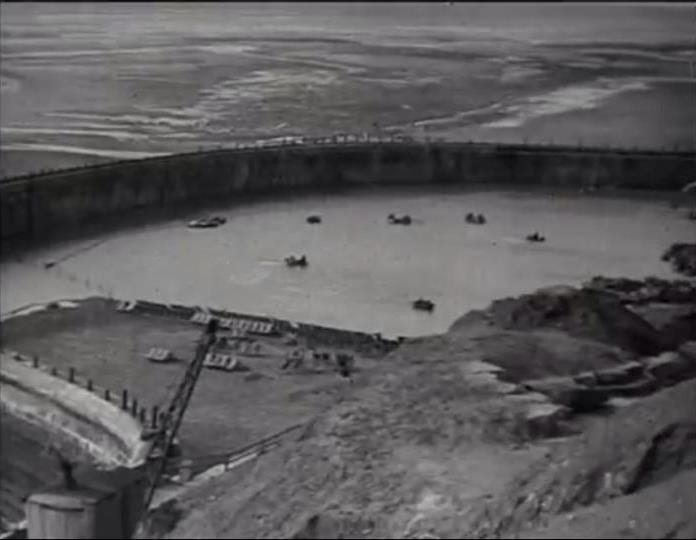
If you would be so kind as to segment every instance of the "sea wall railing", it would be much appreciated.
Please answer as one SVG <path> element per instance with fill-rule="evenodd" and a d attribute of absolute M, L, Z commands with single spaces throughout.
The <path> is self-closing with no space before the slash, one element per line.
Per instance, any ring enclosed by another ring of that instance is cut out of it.
<path fill-rule="evenodd" d="M 4 353 L 17 362 L 84 389 L 94 394 L 108 403 L 118 405 L 120 409 L 129 414 L 142 428 L 149 427 L 156 428 L 162 417 L 158 406 L 153 406 L 149 408 L 127 388 L 116 391 L 99 385 L 91 378 L 81 373 L 74 367 L 60 368 L 45 361 L 38 355 L 29 355 L 20 353 L 16 351 L 4 351 Z"/>
<path fill-rule="evenodd" d="M 116 159 L 98 163 L 89 163 L 72 167 L 40 170 L 18 175 L 0 177 L 0 182 L 7 183 L 18 182 L 44 176 L 86 170 L 93 170 L 107 168 L 126 163 L 163 161 L 175 157 L 205 155 L 213 155 L 217 153 L 244 152 L 268 149 L 280 149 L 284 148 L 305 149 L 344 146 L 362 147 L 372 145 L 406 145 L 427 146 L 434 145 L 445 148 L 463 147 L 535 152 L 546 151 L 557 153 L 567 152 L 588 154 L 643 155 L 675 154 L 696 155 L 696 148 L 690 149 L 674 143 L 671 147 L 651 148 L 643 148 L 636 146 L 586 145 L 580 139 L 576 145 L 559 143 L 552 141 L 536 141 L 532 142 L 525 140 L 515 143 L 484 141 L 455 141 L 444 138 L 418 137 L 398 135 L 347 134 L 341 133 L 329 136 L 319 137 L 291 136 L 250 142 L 237 142 L 227 145 L 220 144 L 210 147 L 200 147 L 195 150 L 133 159 Z"/>

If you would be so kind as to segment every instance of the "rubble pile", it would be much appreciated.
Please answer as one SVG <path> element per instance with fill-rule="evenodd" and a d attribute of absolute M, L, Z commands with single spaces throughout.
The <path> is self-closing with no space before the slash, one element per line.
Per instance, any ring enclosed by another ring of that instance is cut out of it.
<path fill-rule="evenodd" d="M 593 537 L 610 538 L 622 537 L 641 538 L 689 538 L 689 531 L 696 532 L 696 495 L 692 487 L 696 465 L 696 422 L 692 416 L 696 406 L 696 381 L 691 380 L 619 411 L 605 422 L 598 422 L 581 435 L 564 443 L 524 474 L 517 477 L 506 494 L 495 501 L 480 506 L 470 528 L 461 531 L 462 537 L 475 538 L 552 538 L 545 530 L 563 531 L 560 537 L 585 538 Z M 668 515 L 664 516 L 656 510 L 657 502 L 672 494 L 671 504 L 661 506 Z M 576 512 L 584 516 L 571 533 Z M 622 512 L 619 519 L 609 519 L 611 510 Z M 683 497 L 677 499 L 672 495 L 682 492 Z"/>
<path fill-rule="evenodd" d="M 460 319 L 452 325 L 451 330 L 456 332 L 475 320 L 485 319 L 488 325 L 508 330 L 533 331 L 544 329 L 557 330 L 575 338 L 586 339 L 619 347 L 635 354 L 644 355 L 655 354 L 673 348 L 674 344 L 669 342 L 653 327 L 641 317 L 627 308 L 614 295 L 597 290 L 568 287 L 555 287 L 539 290 L 534 293 L 495 301 L 483 312 L 475 312 Z"/>
<path fill-rule="evenodd" d="M 680 243 L 676 243 L 671 245 L 669 249 L 662 255 L 662 260 L 666 262 L 670 262 L 675 271 L 681 274 L 692 277 L 696 277 L 696 244 Z"/>
<path fill-rule="evenodd" d="M 696 303 L 696 283 L 685 280 L 668 280 L 652 277 L 641 280 L 622 278 L 612 278 L 600 276 L 596 276 L 582 286 L 589 290 L 599 291 L 614 295 L 624 304 L 667 303 Z"/>

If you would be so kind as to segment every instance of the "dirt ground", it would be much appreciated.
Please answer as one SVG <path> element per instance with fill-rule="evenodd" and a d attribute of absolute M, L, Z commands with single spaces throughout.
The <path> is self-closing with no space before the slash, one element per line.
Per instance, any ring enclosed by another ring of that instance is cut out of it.
<path fill-rule="evenodd" d="M 447 363 L 436 367 L 431 364 L 392 367 L 391 372 L 372 373 L 373 380 L 355 388 L 351 395 L 320 418 L 304 433 L 278 451 L 269 454 L 243 472 L 235 472 L 232 478 L 221 478 L 183 498 L 180 502 L 185 517 L 170 536 L 176 538 L 300 537 L 357 538 L 402 537 L 437 526 L 451 527 L 458 519 L 458 513 L 476 499 L 494 496 L 505 487 L 498 480 L 528 467 L 544 450 L 540 447 L 514 449 L 491 441 L 510 440 L 503 427 L 508 421 L 504 407 L 485 387 L 469 384 L 464 372 L 452 373 Z M 497 423 L 487 421 L 491 409 L 498 409 Z M 316 532 L 307 530 L 316 514 L 319 518 Z M 422 385 L 425 376 L 429 384 Z"/>
<path fill-rule="evenodd" d="M 637 356 L 641 349 L 665 346 L 648 324 L 626 313 L 627 309 L 613 303 L 607 308 L 580 294 L 578 304 L 571 299 L 568 309 L 546 311 L 546 299 L 524 298 L 502 304 L 443 335 L 410 340 L 386 358 L 389 369 L 372 370 L 342 401 L 316 418 L 309 428 L 282 448 L 185 494 L 176 501 L 180 519 L 165 536 L 171 538 L 347 538 L 428 538 L 549 537 L 556 532 L 563 537 L 647 537 L 689 538 L 696 523 L 696 493 L 689 489 L 696 461 L 696 381 L 690 380 L 641 399 L 595 413 L 575 416 L 565 422 L 567 430 L 555 438 L 534 436 L 520 428 L 521 399 L 530 394 L 505 393 L 488 378 L 472 377 L 471 365 L 487 362 L 516 373 L 525 373 L 520 363 L 535 376 L 567 374 L 610 366 Z M 501 329 L 494 317 L 503 305 L 518 313 L 533 307 L 530 318 L 520 321 L 528 338 L 513 344 L 523 330 Z M 616 316 L 607 322 L 601 315 L 608 308 Z"/>
<path fill-rule="evenodd" d="M 691 538 L 696 527 L 696 493 L 690 485 L 696 472 L 696 381 L 692 380 L 663 391 L 623 409 L 606 418 L 596 418 L 582 435 L 568 441 L 554 450 L 544 462 L 540 462 L 515 479 L 506 495 L 484 510 L 486 514 L 496 516 L 495 523 L 475 522 L 478 526 L 465 531 L 478 537 L 517 536 L 550 538 L 554 532 L 562 537 Z"/>
<path fill-rule="evenodd" d="M 560 537 L 691 538 L 696 524 L 696 494 L 688 483 L 693 482 L 696 433 L 692 415 L 696 407 L 696 382 L 688 381 L 605 418 L 595 418 L 586 434 L 555 440 L 517 442 L 509 423 L 489 412 L 501 403 L 485 397 L 445 369 L 435 369 L 437 384 L 419 385 L 425 366 L 420 366 L 362 389 L 317 422 L 312 431 L 283 449 L 190 493 L 178 502 L 183 518 L 169 538 L 283 538 L 426 538 L 551 537 L 556 532 Z"/>
<path fill-rule="evenodd" d="M 113 402 L 117 403 L 124 388 L 144 407 L 159 406 L 161 411 L 170 400 L 187 364 L 193 357 L 196 341 L 201 335 L 202 327 L 189 322 L 137 313 L 118 313 L 114 302 L 93 298 L 74 309 L 45 310 L 5 321 L 2 326 L 3 348 L 39 357 L 41 363 L 57 368 L 64 378 L 70 367 L 75 367 L 78 383 L 85 385 L 88 378 L 98 387 L 110 389 Z M 261 355 L 239 356 L 251 371 L 233 372 L 203 369 L 180 431 L 181 446 L 185 456 L 193 459 L 231 451 L 295 424 L 307 420 L 337 401 L 350 383 L 333 371 L 311 373 L 300 370 L 282 370 L 281 366 L 288 351 L 294 348 L 284 344 L 280 337 L 257 338 L 262 347 Z M 147 361 L 145 356 L 151 347 L 166 347 L 180 360 L 171 363 L 157 364 Z M 362 371 L 371 369 L 378 360 L 356 357 L 357 377 Z"/>
<path fill-rule="evenodd" d="M 568 536 L 689 538 L 696 525 L 696 492 L 689 489 L 696 463 L 696 380 L 688 380 L 620 405 L 608 404 L 593 414 L 572 414 L 529 389 L 525 382 L 612 368 L 673 347 L 649 322 L 610 297 L 570 289 L 509 298 L 459 320 L 447 334 L 408 340 L 382 359 L 358 358 L 359 371 L 351 384 L 334 373 L 286 373 L 279 367 L 287 347 L 277 338 L 265 339 L 266 357 L 246 361 L 259 378 L 248 379 L 247 374 L 204 371 L 181 432 L 182 445 L 189 454 L 229 450 L 304 419 L 307 425 L 290 435 L 281 446 L 225 474 L 184 491 L 151 516 L 154 529 L 142 532 L 147 537 L 188 538 L 466 538 Z M 190 355 L 200 327 L 150 316 L 117 313 L 105 301 L 93 300 L 85 307 L 66 311 L 64 318 L 49 309 L 3 324 L 5 347 L 53 358 L 63 369 L 80 359 L 79 370 L 102 384 L 129 384 L 136 395 L 162 402 L 184 365 L 153 365 L 142 358 L 149 346 L 166 346 L 183 357 Z M 554 407 L 565 413 L 539 431 L 527 429 L 529 409 Z"/>

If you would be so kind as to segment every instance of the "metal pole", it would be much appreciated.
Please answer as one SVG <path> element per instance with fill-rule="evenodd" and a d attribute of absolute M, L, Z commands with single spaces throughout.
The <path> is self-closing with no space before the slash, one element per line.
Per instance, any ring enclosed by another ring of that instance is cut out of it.
<path fill-rule="evenodd" d="M 215 335 L 218 325 L 218 320 L 214 318 L 209 321 L 204 334 L 198 345 L 195 357 L 189 365 L 179 386 L 165 414 L 161 430 L 153 442 L 150 456 L 154 456 L 158 459 L 151 470 L 150 482 L 145 500 L 145 512 L 150 506 L 159 480 L 166 467 L 168 453 L 176 436 L 185 412 L 202 369 L 204 360 L 209 350 L 214 346 L 216 339 Z"/>
<path fill-rule="evenodd" d="M 156 405 L 152 407 L 151 414 L 151 427 L 156 430 L 158 423 L 159 414 L 158 409 L 158 405 L 157 407 Z"/>

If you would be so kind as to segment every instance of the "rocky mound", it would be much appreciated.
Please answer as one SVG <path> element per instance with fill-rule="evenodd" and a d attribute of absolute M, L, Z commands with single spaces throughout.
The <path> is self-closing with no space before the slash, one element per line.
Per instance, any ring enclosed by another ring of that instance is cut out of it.
<path fill-rule="evenodd" d="M 674 537 L 687 538 L 687 533 L 696 527 L 696 491 L 687 489 L 688 481 L 696 470 L 696 381 L 691 380 L 620 411 L 613 417 L 596 423 L 582 435 L 570 440 L 513 482 L 508 493 L 500 499 L 483 506 L 469 528 L 462 531 L 462 536 L 482 538 L 517 535 L 526 528 L 528 538 L 536 537 L 536 530 L 542 528 L 545 521 L 558 514 L 565 514 L 594 505 L 586 514 L 606 515 L 607 511 L 598 506 L 623 496 L 633 496 L 631 503 L 642 505 L 630 509 L 636 523 L 632 527 L 630 521 L 614 523 L 614 527 L 634 529 L 632 538 L 644 537 L 637 530 L 650 530 L 652 538 L 663 537 L 679 523 L 680 534 Z M 653 512 L 656 506 L 665 508 L 664 492 L 656 487 L 668 481 L 677 482 L 670 489 L 677 489 L 683 496 L 673 500 L 668 512 L 669 519 Z M 549 526 L 555 530 L 561 528 L 557 519 Z M 653 498 L 663 498 L 660 504 L 653 504 Z M 657 533 L 655 525 L 666 528 Z M 614 503 L 615 508 L 627 502 Z M 651 487 L 657 488 L 650 492 L 646 490 Z"/>
<path fill-rule="evenodd" d="M 570 287 L 541 289 L 534 293 L 496 301 L 483 311 L 471 312 L 454 323 L 451 328 L 452 332 L 464 332 L 468 326 L 476 325 L 480 326 L 483 320 L 488 325 L 507 330 L 530 331 L 541 329 L 553 329 L 561 331 L 572 337 L 591 340 L 618 347 L 639 355 L 651 355 L 674 348 L 675 344 L 670 342 L 640 316 L 626 308 L 618 298 L 605 292 L 588 289 L 577 289 Z"/>
<path fill-rule="evenodd" d="M 651 277 L 644 280 L 634 280 L 622 278 L 611 278 L 598 276 L 584 284 L 584 288 L 603 292 L 614 296 L 632 311 L 640 316 L 662 334 L 663 338 L 674 347 L 688 341 L 696 340 L 696 283 L 685 280 L 665 280 Z"/>
<path fill-rule="evenodd" d="M 513 412 L 448 368 L 438 366 L 423 385 L 425 364 L 419 368 L 381 379 L 376 386 L 361 387 L 357 395 L 320 418 L 294 443 L 258 461 L 245 475 L 219 481 L 180 503 L 183 518 L 168 538 L 214 537 L 365 538 L 431 538 L 544 537 L 577 519 L 576 538 L 596 531 L 601 516 L 615 520 L 604 524 L 610 538 L 625 529 L 650 532 L 650 537 L 688 538 L 694 526 L 694 492 L 688 488 L 696 468 L 696 381 L 689 381 L 594 423 L 586 433 L 572 438 L 548 452 L 538 445 L 510 451 L 510 444 L 520 440 L 515 434 Z"/>
<path fill-rule="evenodd" d="M 682 243 L 676 243 L 671 245 L 669 249 L 662 255 L 662 260 L 666 262 L 670 262 L 675 271 L 687 276 L 696 277 L 696 244 Z"/>
<path fill-rule="evenodd" d="M 563 287 L 495 302 L 487 309 L 462 317 L 446 335 L 408 340 L 373 371 L 361 373 L 341 402 L 316 420 L 295 441 L 249 465 L 245 473 L 238 472 L 180 500 L 181 520 L 168 537 L 413 538 L 455 538 L 546 534 L 561 529 L 558 515 L 594 513 L 595 519 L 578 517 L 579 531 L 597 531 L 598 516 L 605 516 L 606 530 L 614 532 L 619 522 L 608 520 L 614 511 L 641 517 L 636 530 L 679 537 L 692 529 L 687 475 L 696 470 L 696 381 L 689 380 L 696 366 L 696 344 L 686 344 L 679 353 L 667 351 L 671 344 L 651 325 L 611 293 Z M 614 388 L 645 382 L 651 382 L 650 393 L 662 385 L 672 387 L 601 418 L 584 417 L 574 424 L 568 411 L 593 409 L 605 403 Z M 674 503 L 679 522 L 655 515 L 668 502 L 665 485 L 687 503 Z M 590 429 L 557 444 L 543 438 L 550 436 L 566 436 L 589 425 Z"/>
<path fill-rule="evenodd" d="M 516 383 L 550 377 L 570 376 L 587 371 L 596 371 L 616 367 L 634 359 L 634 355 L 618 347 L 570 336 L 559 331 L 543 329 L 531 332 L 513 331 L 492 331 L 463 340 L 453 339 L 453 341 L 468 349 L 470 356 L 503 369 L 497 376 L 502 380 Z"/>
<path fill-rule="evenodd" d="M 696 302 L 696 284 L 685 280 L 666 280 L 653 277 L 649 277 L 644 280 L 637 280 L 625 278 L 613 278 L 601 276 L 596 276 L 583 285 L 584 288 L 609 293 L 617 297 L 624 303 L 637 304 L 651 303 L 692 304 Z"/>
<path fill-rule="evenodd" d="M 548 524 L 538 529 L 531 530 L 513 536 L 522 539 L 540 539 L 631 538 L 656 538 L 689 539 L 696 538 L 696 523 L 693 510 L 696 506 L 694 498 L 694 486 L 696 482 L 696 470 L 690 470 L 677 475 L 661 483 L 632 494 L 610 500 L 603 504 L 595 504 L 572 513 L 559 515 L 549 520 Z"/>
<path fill-rule="evenodd" d="M 675 304 L 655 303 L 632 306 L 630 309 L 644 319 L 660 332 L 667 340 L 676 344 L 681 344 L 687 341 L 696 341 L 696 299 L 690 304 Z"/>

